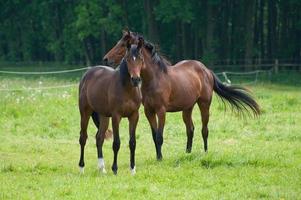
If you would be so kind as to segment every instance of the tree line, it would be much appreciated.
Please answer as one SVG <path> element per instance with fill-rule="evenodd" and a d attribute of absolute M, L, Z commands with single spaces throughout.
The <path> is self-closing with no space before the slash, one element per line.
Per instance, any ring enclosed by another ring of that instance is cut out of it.
<path fill-rule="evenodd" d="M 232 63 L 242 62 L 247 64 L 254 62 L 260 63 L 267 62 L 273 59 L 287 60 L 300 63 L 301 57 L 301 0 L 295 0 L 158 0 L 88 0 L 5 0 L 0 2 L 0 61 L 51 61 L 92 65 L 101 63 L 102 57 L 116 42 L 121 36 L 123 27 L 127 27 L 131 30 L 143 34 L 147 40 L 159 45 L 159 49 L 173 62 L 184 59 L 198 59 L 208 63 L 223 62 Z"/>

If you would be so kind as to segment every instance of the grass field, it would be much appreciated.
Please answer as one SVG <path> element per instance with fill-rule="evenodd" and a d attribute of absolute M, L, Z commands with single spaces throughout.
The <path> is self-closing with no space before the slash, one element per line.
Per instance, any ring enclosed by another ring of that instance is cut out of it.
<path fill-rule="evenodd" d="M 140 120 L 138 124 L 137 135 L 136 161 L 137 173 L 131 177 L 129 167 L 128 126 L 126 119 L 122 121 L 120 130 L 121 140 L 121 145 L 118 162 L 119 166 L 118 175 L 114 176 L 110 169 L 113 159 L 112 140 L 105 141 L 104 148 L 104 157 L 108 174 L 102 175 L 97 170 L 97 156 L 94 136 L 96 131 L 91 123 L 89 127 L 89 137 L 86 147 L 86 166 L 84 175 L 80 175 L 78 170 L 79 148 L 78 140 L 79 134 L 79 114 L 77 104 L 77 87 L 47 90 L 21 91 L 0 91 L 0 199 L 152 199 L 301 199 L 301 74 L 295 74 L 276 76 L 273 83 L 266 81 L 250 86 L 262 108 L 262 114 L 258 119 L 248 118 L 240 118 L 227 109 L 225 113 L 223 106 L 215 96 L 212 104 L 209 128 L 209 151 L 206 155 L 203 151 L 203 142 L 201 138 L 201 125 L 200 114 L 196 106 L 193 113 L 195 126 L 195 134 L 192 154 L 185 154 L 186 140 L 185 127 L 181 117 L 181 113 L 168 114 L 164 133 L 163 162 L 157 162 L 155 158 L 155 150 L 148 124 L 141 108 Z M 0 76 L 0 88 L 16 88 L 70 84 L 77 83 L 80 73 L 70 76 L 46 76 L 42 77 L 30 76 Z"/>

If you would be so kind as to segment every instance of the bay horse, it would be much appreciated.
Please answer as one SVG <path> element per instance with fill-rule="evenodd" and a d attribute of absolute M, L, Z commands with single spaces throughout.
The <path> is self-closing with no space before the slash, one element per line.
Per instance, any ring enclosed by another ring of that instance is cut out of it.
<path fill-rule="evenodd" d="M 136 69 L 140 67 L 136 65 L 128 65 L 128 69 L 135 69 L 141 74 L 135 74 L 135 78 L 142 78 L 141 90 L 142 94 L 142 102 L 144 106 L 144 111 L 151 127 L 152 135 L 156 148 L 157 159 L 161 161 L 162 157 L 161 149 L 163 142 L 163 134 L 166 112 L 175 112 L 182 111 L 182 117 L 186 127 L 187 141 L 186 150 L 187 154 L 191 152 L 194 133 L 194 125 L 192 119 L 192 111 L 195 104 L 198 104 L 201 113 L 202 123 L 202 136 L 204 144 L 204 149 L 206 153 L 208 149 L 207 141 L 209 132 L 208 130 L 209 114 L 213 91 L 224 101 L 227 101 L 233 109 L 239 112 L 253 112 L 255 116 L 260 115 L 260 107 L 250 94 L 248 90 L 243 87 L 237 86 L 229 86 L 222 83 L 213 72 L 208 69 L 201 62 L 194 60 L 184 60 L 179 62 L 173 66 L 157 52 L 154 45 L 144 40 L 141 35 L 128 31 L 124 31 L 122 37 L 117 43 L 104 57 L 104 61 L 109 62 L 118 63 L 126 51 L 125 44 L 129 43 L 132 44 L 143 43 L 139 56 L 143 60 L 143 64 L 140 69 Z"/>
<path fill-rule="evenodd" d="M 135 156 L 136 140 L 135 133 L 139 115 L 138 111 L 141 103 L 141 93 L 139 87 L 138 87 L 140 80 L 132 76 L 138 72 L 133 69 L 127 69 L 127 61 L 130 61 L 133 56 L 130 51 L 124 55 L 125 56 L 120 65 L 119 69 L 115 70 L 111 68 L 103 66 L 94 67 L 88 70 L 83 76 L 79 85 L 79 107 L 81 120 L 80 125 L 81 126 L 79 142 L 81 147 L 79 166 L 82 173 L 85 165 L 84 160 L 84 150 L 87 138 L 87 128 L 90 116 L 92 116 L 95 124 L 98 125 L 98 130 L 96 136 L 96 142 L 98 157 L 98 167 L 101 172 L 106 173 L 102 148 L 110 117 L 112 118 L 113 138 L 113 145 L 114 159 L 112 167 L 112 171 L 116 174 L 118 169 L 117 162 L 117 157 L 120 146 L 119 125 L 122 117 L 127 117 L 129 122 L 129 133 L 130 165 L 131 173 L 135 174 L 136 170 L 135 163 Z"/>

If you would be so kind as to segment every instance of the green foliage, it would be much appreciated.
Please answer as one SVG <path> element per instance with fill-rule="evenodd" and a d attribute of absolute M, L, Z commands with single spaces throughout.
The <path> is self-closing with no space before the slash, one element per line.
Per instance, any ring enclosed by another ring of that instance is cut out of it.
<path fill-rule="evenodd" d="M 175 21 L 182 21 L 188 23 L 190 23 L 194 18 L 194 14 L 196 14 L 192 12 L 193 5 L 190 1 L 186 1 L 184 2 L 180 0 L 175 0 L 171 1 L 160 1 L 159 5 L 155 8 L 156 18 L 157 20 L 161 20 L 164 23 L 169 23 Z"/>
<path fill-rule="evenodd" d="M 264 60 L 277 58 L 296 61 L 300 61 L 301 42 L 299 37 L 301 28 L 301 5 L 299 0 L 279 1 L 264 0 L 250 1 L 193 0 L 185 1 L 175 0 L 145 1 L 123 0 L 119 1 L 109 0 L 76 0 L 72 1 L 66 0 L 38 1 L 34 0 L 29 2 L 25 1 L 12 0 L 0 2 L 0 61 L 55 61 L 59 62 L 95 64 L 100 62 L 102 57 L 113 45 L 121 35 L 121 29 L 127 26 L 131 29 L 141 33 L 153 42 L 158 43 L 167 56 L 173 61 L 188 59 L 220 60 L 229 59 L 234 61 L 247 58 Z M 247 15 L 246 8 L 254 6 L 254 13 Z M 268 31 L 274 27 L 272 32 Z M 274 6 L 269 6 L 271 2 Z"/>

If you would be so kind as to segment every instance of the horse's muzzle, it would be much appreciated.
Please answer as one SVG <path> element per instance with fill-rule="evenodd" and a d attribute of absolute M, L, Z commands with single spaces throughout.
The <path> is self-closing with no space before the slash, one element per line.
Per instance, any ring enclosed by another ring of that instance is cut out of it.
<path fill-rule="evenodd" d="M 131 80 L 132 84 L 134 87 L 138 87 L 139 83 L 140 85 L 141 79 L 140 77 L 132 77 Z"/>

